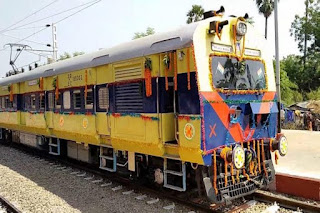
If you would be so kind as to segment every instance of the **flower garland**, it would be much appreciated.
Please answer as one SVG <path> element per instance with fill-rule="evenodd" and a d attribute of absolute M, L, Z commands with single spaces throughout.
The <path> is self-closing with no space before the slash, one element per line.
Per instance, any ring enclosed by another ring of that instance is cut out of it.
<path fill-rule="evenodd" d="M 200 120 L 202 118 L 201 115 L 194 116 L 182 115 L 178 115 L 178 119 L 181 120 L 188 120 L 186 121 L 195 120 Z"/>
<path fill-rule="evenodd" d="M 266 71 L 266 64 L 264 60 L 259 57 L 247 56 L 242 56 L 241 60 L 247 60 L 260 61 L 263 65 L 265 70 L 264 75 L 265 75 L 266 87 L 265 89 L 253 90 L 252 89 L 248 90 L 233 90 L 220 88 L 216 88 L 214 87 L 212 79 L 213 79 L 212 74 L 212 58 L 215 56 L 221 57 L 236 58 L 239 60 L 239 57 L 234 53 L 220 53 L 216 52 L 212 54 L 210 54 L 209 61 L 209 71 L 210 69 L 209 76 L 209 82 L 211 87 L 213 91 L 215 91 L 228 94 L 252 94 L 263 93 L 268 91 L 268 77 Z"/>
<path fill-rule="evenodd" d="M 216 152 L 214 149 L 213 156 L 213 160 L 214 158 L 213 165 L 214 163 L 213 167 L 213 171 L 214 175 L 213 180 L 213 184 L 216 196 L 218 194 L 217 183 L 217 169 L 216 156 Z"/>
<path fill-rule="evenodd" d="M 53 83 L 52 83 L 55 90 L 55 97 L 57 101 L 59 98 L 59 83 L 58 76 L 57 76 L 53 79 Z"/>
<path fill-rule="evenodd" d="M 278 165 L 278 158 L 279 160 L 278 151 L 277 150 L 273 150 L 272 144 L 273 140 L 274 139 L 270 139 L 269 143 L 269 147 L 270 151 L 275 153 L 275 164 Z"/>
<path fill-rule="evenodd" d="M 10 88 L 10 98 L 9 96 L 10 102 L 12 102 L 14 98 L 13 97 L 13 84 L 9 84 L 11 85 L 7 88 Z"/>
<path fill-rule="evenodd" d="M 263 169 L 266 177 L 268 177 L 268 176 L 265 164 L 265 160 L 264 145 L 264 140 L 261 140 L 261 145 L 262 159 Z"/>
<path fill-rule="evenodd" d="M 210 101 L 204 100 L 203 102 L 204 104 L 219 103 L 235 104 L 241 104 L 254 103 L 258 103 L 273 102 L 277 102 L 277 101 L 273 99 L 274 100 L 231 100 L 215 101 Z"/>
<path fill-rule="evenodd" d="M 142 118 L 143 120 L 152 121 L 157 121 L 160 119 L 157 117 L 152 117 L 143 115 L 139 113 L 111 113 L 112 116 L 116 118 L 121 117 L 129 116 L 131 117 Z"/>
<path fill-rule="evenodd" d="M 216 22 L 215 30 L 217 37 L 218 35 L 219 40 L 221 40 L 222 28 L 220 33 L 219 31 L 219 23 L 221 22 L 217 21 Z"/>
<path fill-rule="evenodd" d="M 152 64 L 151 58 L 146 58 L 145 61 L 144 65 L 145 71 L 144 76 L 145 74 L 145 82 L 146 92 L 146 96 L 149 97 L 152 95 L 152 82 L 151 78 Z"/>
<path fill-rule="evenodd" d="M 85 82 L 84 95 L 85 101 L 87 99 L 88 89 L 88 84 L 87 86 L 88 82 L 88 73 L 86 69 L 85 72 Z"/>
<path fill-rule="evenodd" d="M 165 86 L 167 92 L 169 88 L 168 85 L 168 72 L 171 68 L 171 51 L 168 56 L 168 54 L 165 55 L 163 60 L 165 69 Z"/>

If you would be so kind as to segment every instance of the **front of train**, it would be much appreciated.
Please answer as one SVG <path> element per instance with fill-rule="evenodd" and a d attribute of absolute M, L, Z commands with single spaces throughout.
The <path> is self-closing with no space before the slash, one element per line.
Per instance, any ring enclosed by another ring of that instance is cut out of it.
<path fill-rule="evenodd" d="M 224 17 L 218 15 L 205 20 L 198 26 L 193 38 L 200 99 L 200 109 L 202 118 L 201 129 L 201 145 L 204 163 L 209 169 L 203 179 L 208 197 L 212 202 L 225 202 L 253 192 L 259 188 L 267 187 L 274 179 L 275 174 L 272 159 L 273 155 L 278 160 L 279 155 L 284 156 L 287 152 L 287 141 L 284 135 L 280 133 L 278 125 L 279 111 L 272 60 L 265 45 L 265 39 L 257 34 L 253 26 L 246 21 L 245 17 Z"/>

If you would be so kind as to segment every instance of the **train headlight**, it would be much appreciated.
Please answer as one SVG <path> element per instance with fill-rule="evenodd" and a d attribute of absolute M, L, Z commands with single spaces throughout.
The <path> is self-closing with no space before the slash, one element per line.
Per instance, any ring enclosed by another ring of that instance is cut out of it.
<path fill-rule="evenodd" d="M 245 35 L 247 31 L 247 27 L 246 23 L 242 21 L 238 21 L 237 24 L 236 29 L 237 35 L 242 36 L 244 36 Z"/>
<path fill-rule="evenodd" d="M 278 149 L 281 156 L 285 156 L 287 154 L 288 148 L 288 142 L 286 137 L 285 136 L 281 136 L 279 139 L 278 145 Z"/>
<path fill-rule="evenodd" d="M 235 146 L 234 150 L 233 148 L 232 160 L 234 165 L 236 169 L 240 169 L 244 166 L 245 162 L 245 153 L 244 149 L 240 146 Z"/>

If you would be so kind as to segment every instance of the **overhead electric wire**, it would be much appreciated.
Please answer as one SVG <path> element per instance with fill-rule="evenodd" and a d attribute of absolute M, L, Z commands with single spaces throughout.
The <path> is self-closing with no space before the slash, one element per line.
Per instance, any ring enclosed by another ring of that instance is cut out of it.
<path fill-rule="evenodd" d="M 25 39 L 25 41 L 32 43 L 38 44 L 41 45 L 47 46 L 47 44 L 39 42 L 33 41 L 34 40 L 29 40 Z M 11 35 L 3 34 L 0 35 L 4 36 L 16 39 L 22 39 Z"/>
<path fill-rule="evenodd" d="M 36 20 L 14 28 L 12 29 L 17 29 L 31 24 L 45 20 L 58 15 L 65 13 L 83 6 L 97 2 L 102 1 L 100 0 L 95 0 L 88 2 L 75 7 L 71 8 L 68 9 L 52 15 Z M 1 34 L 1 30 L 0 32 Z"/>
<path fill-rule="evenodd" d="M 0 31 L 0 33 L 7 31 L 7 30 L 16 25 L 22 22 L 35 14 L 48 7 L 58 1 L 59 0 L 54 0 L 54 1 L 41 8 L 29 15 L 28 15 L 24 18 L 20 20 L 6 28 Z"/>
<path fill-rule="evenodd" d="M 36 27 L 32 27 L 18 28 L 10 29 L 6 30 L 6 32 L 10 31 L 19 30 L 26 30 L 30 29 L 41 28 L 45 26 L 34 26 Z M 2 32 L 1 34 L 3 34 Z"/>
<path fill-rule="evenodd" d="M 96 0 L 96 1 L 89 5 L 71 14 L 70 15 L 63 18 L 56 22 L 54 23 L 56 24 L 63 21 L 68 18 L 86 9 L 96 4 L 102 0 Z"/>

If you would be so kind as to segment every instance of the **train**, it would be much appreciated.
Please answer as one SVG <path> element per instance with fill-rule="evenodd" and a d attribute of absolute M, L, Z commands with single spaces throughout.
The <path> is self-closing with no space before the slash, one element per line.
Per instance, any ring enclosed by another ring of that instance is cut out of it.
<path fill-rule="evenodd" d="M 214 203 L 227 203 L 251 193 L 258 189 L 267 187 L 274 181 L 275 173 L 272 160 L 273 152 L 276 160 L 287 153 L 288 142 L 279 125 L 279 101 L 276 92 L 275 79 L 272 60 L 268 52 L 266 41 L 248 21 L 248 16 L 225 16 L 221 10 L 204 12 L 204 19 L 164 33 L 158 33 L 134 40 L 109 48 L 40 66 L 34 69 L 0 79 L 0 138 L 2 143 L 18 143 L 44 151 L 51 155 L 62 156 L 97 166 L 106 172 L 120 174 L 137 181 L 143 181 L 165 190 L 188 194 L 195 197 L 203 197 Z"/>

